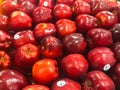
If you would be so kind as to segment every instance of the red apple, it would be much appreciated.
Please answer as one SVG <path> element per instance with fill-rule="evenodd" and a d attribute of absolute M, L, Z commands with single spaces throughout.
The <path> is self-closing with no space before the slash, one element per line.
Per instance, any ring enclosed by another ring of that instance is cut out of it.
<path fill-rule="evenodd" d="M 0 30 L 0 49 L 7 49 L 11 47 L 13 38 L 11 37 L 13 36 L 11 36 L 6 32 L 4 30 Z"/>
<path fill-rule="evenodd" d="M 34 85 L 29 85 L 24 87 L 24 88 L 21 89 L 23 90 L 50 90 L 47 86 L 39 84 L 32 84 Z"/>
<path fill-rule="evenodd" d="M 12 63 L 11 58 L 5 51 L 1 50 L 0 51 L 0 70 L 3 69 L 10 68 L 11 64 Z"/>
<path fill-rule="evenodd" d="M 25 77 L 20 73 L 17 71 L 10 69 L 4 69 L 0 71 L 0 82 L 1 80 L 0 85 L 0 90 L 21 90 L 21 88 L 25 87 L 27 85 L 27 81 Z"/>
<path fill-rule="evenodd" d="M 36 23 L 41 23 L 52 22 L 53 17 L 52 14 L 52 9 L 45 7 L 40 6 L 36 7 L 33 11 L 33 15 L 32 13 L 33 19 L 33 21 Z"/>
<path fill-rule="evenodd" d="M 81 54 L 70 54 L 66 56 L 62 59 L 61 64 L 61 66 L 63 70 L 66 74 L 67 76 L 73 79 L 81 79 L 86 73 L 88 69 L 88 63 L 84 56 Z"/>
<path fill-rule="evenodd" d="M 107 75 L 104 73 L 100 71 L 96 71 L 98 70 L 94 71 L 91 71 L 87 73 L 83 80 L 82 86 L 83 84 L 82 90 L 115 90 L 115 85 L 111 78 Z"/>
<path fill-rule="evenodd" d="M 49 58 L 53 59 L 61 57 L 63 54 L 63 45 L 61 41 L 57 38 L 53 36 L 48 36 L 44 37 L 41 41 L 41 46 L 40 44 L 41 49 L 41 53 L 44 58 Z"/>
<path fill-rule="evenodd" d="M 109 10 L 109 7 L 106 1 L 104 0 L 91 0 L 90 4 L 91 8 L 91 13 L 94 17 L 98 12 L 102 11 Z"/>
<path fill-rule="evenodd" d="M 98 23 L 98 19 L 95 17 L 91 15 L 85 14 L 81 14 L 77 16 L 75 22 L 76 20 L 77 29 L 78 27 L 78 32 L 83 33 L 85 33 L 89 30 L 98 26 L 97 21 Z"/>
<path fill-rule="evenodd" d="M 17 68 L 23 68 L 21 69 L 25 68 L 23 69 L 28 69 L 32 68 L 33 64 L 39 59 L 40 51 L 40 50 L 36 45 L 29 43 L 27 44 L 26 44 L 20 47 L 16 50 L 14 58 L 14 62 L 15 66 L 19 67 Z"/>
<path fill-rule="evenodd" d="M 14 34 L 14 37 L 13 42 L 15 47 L 17 48 L 21 46 L 29 43 L 36 44 L 36 39 L 35 38 L 32 30 L 23 30 L 25 31 L 20 31 Z"/>
<path fill-rule="evenodd" d="M 59 19 L 55 24 L 56 29 L 59 36 L 60 37 L 62 38 L 68 34 L 73 33 L 75 33 L 77 30 L 76 23 L 73 21 L 69 19 Z"/>
<path fill-rule="evenodd" d="M 36 25 L 34 29 L 34 33 L 35 37 L 39 40 L 46 36 L 51 36 L 49 35 L 55 36 L 56 34 L 56 29 L 54 24 L 52 23 L 40 23 Z"/>
<path fill-rule="evenodd" d="M 93 49 L 91 49 L 88 53 L 88 60 L 91 68 L 95 70 L 99 70 L 106 71 L 110 70 L 112 66 L 113 68 L 114 64 L 115 66 L 116 60 L 114 56 L 114 53 L 112 52 L 110 48 L 104 47 L 97 47 Z"/>
<path fill-rule="evenodd" d="M 2 11 L 3 9 L 4 14 L 9 16 L 13 11 L 19 10 L 19 4 L 16 2 L 12 0 L 4 0 L 1 5 Z"/>
<path fill-rule="evenodd" d="M 14 11 L 10 16 L 10 26 L 13 30 L 17 32 L 17 31 L 30 28 L 32 27 L 32 21 L 31 17 L 26 14 L 25 12 L 19 11 Z"/>
<path fill-rule="evenodd" d="M 51 87 L 51 90 L 82 90 L 81 87 L 80 83 L 77 82 L 71 79 L 67 78 L 59 78 L 58 80 L 54 81 Z"/>
<path fill-rule="evenodd" d="M 113 42 L 112 35 L 111 31 L 107 30 L 108 29 L 98 28 L 93 28 L 89 30 L 86 35 L 86 40 L 88 44 L 89 48 L 101 47 L 110 46 Z"/>
<path fill-rule="evenodd" d="M 19 4 L 20 4 L 25 1 L 29 1 L 36 5 L 38 3 L 37 0 L 17 0 Z"/>
<path fill-rule="evenodd" d="M 81 14 L 90 14 L 91 13 L 91 9 L 90 4 L 89 4 L 86 2 L 82 0 L 75 0 L 74 4 L 73 5 L 73 12 L 75 16 L 77 16 Z"/>
<path fill-rule="evenodd" d="M 58 64 L 56 60 L 52 59 L 43 58 L 45 59 L 41 59 L 36 62 L 35 63 L 32 68 L 32 74 L 33 78 L 36 82 L 44 85 L 45 84 L 51 83 L 53 81 L 57 79 L 59 75 L 58 68 Z"/>
<path fill-rule="evenodd" d="M 72 8 L 69 6 L 65 4 L 56 4 L 53 9 L 53 15 L 55 19 L 65 19 L 73 17 L 72 16 Z"/>
<path fill-rule="evenodd" d="M 54 0 L 39 0 L 39 2 L 38 6 L 46 7 L 52 9 L 53 9 L 55 3 Z"/>
<path fill-rule="evenodd" d="M 118 24 L 118 19 L 117 15 L 116 15 L 109 11 L 101 11 L 97 13 L 95 17 L 99 20 L 99 25 L 98 23 L 99 27 L 106 28 L 110 28 L 116 24 L 117 22 Z"/>

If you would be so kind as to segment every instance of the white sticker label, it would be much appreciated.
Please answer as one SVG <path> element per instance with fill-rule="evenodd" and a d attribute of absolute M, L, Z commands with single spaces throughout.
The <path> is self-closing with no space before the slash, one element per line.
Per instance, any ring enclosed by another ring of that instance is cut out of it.
<path fill-rule="evenodd" d="M 20 36 L 17 34 L 14 36 L 14 39 L 19 39 Z"/>
<path fill-rule="evenodd" d="M 106 64 L 103 68 L 104 71 L 108 71 L 111 67 L 110 64 Z"/>
<path fill-rule="evenodd" d="M 59 81 L 57 82 L 57 86 L 62 87 L 66 84 L 64 80 Z"/>

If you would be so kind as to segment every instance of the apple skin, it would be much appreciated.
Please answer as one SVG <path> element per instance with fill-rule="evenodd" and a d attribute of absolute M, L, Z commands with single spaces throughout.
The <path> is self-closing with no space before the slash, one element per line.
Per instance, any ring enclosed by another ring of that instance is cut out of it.
<path fill-rule="evenodd" d="M 25 31 L 20 31 L 14 34 L 13 39 L 13 43 L 16 48 L 20 47 L 21 46 L 29 43 L 36 44 L 36 40 L 34 36 L 34 34 L 32 30 L 23 30 Z"/>
<path fill-rule="evenodd" d="M 48 36 L 56 36 L 57 32 L 54 24 L 50 23 L 40 23 L 36 25 L 33 32 L 34 32 L 34 37 L 35 35 L 36 39 L 41 40 L 43 37 Z"/>
<path fill-rule="evenodd" d="M 82 89 L 83 90 L 115 90 L 115 85 L 111 78 L 106 74 L 101 71 L 100 71 L 94 70 L 96 71 L 91 71 L 87 73 L 83 80 L 82 86 L 83 84 Z"/>
<path fill-rule="evenodd" d="M 84 56 L 81 54 L 70 54 L 66 56 L 62 59 L 61 64 L 61 66 L 66 75 L 71 78 L 77 80 L 77 79 L 81 79 L 86 73 L 88 69 L 88 63 Z"/>
<path fill-rule="evenodd" d="M 24 87 L 24 88 L 21 89 L 23 90 L 50 90 L 47 86 L 39 84 L 32 84 L 34 85 L 29 85 Z"/>
<path fill-rule="evenodd" d="M 56 0 L 56 4 L 66 4 L 67 5 L 72 6 L 75 0 Z"/>
<path fill-rule="evenodd" d="M 65 4 L 56 4 L 53 9 L 53 15 L 56 20 L 61 19 L 65 19 L 73 17 L 72 16 L 72 8 L 69 6 Z"/>
<path fill-rule="evenodd" d="M 26 79 L 22 74 L 17 71 L 10 69 L 4 69 L 0 71 L 0 82 L 1 80 L 0 85 L 0 90 L 20 90 L 27 85 L 27 80 Z"/>
<path fill-rule="evenodd" d="M 16 11 L 12 12 L 12 14 L 10 16 L 10 28 L 14 30 L 16 32 L 24 29 L 28 29 L 32 27 L 32 21 L 31 17 L 24 12 L 20 11 Z"/>
<path fill-rule="evenodd" d="M 7 53 L 7 52 L 0 50 L 0 70 L 8 68 L 10 68 L 10 67 L 12 63 L 11 58 Z"/>
<path fill-rule="evenodd" d="M 14 62 L 15 66 L 16 66 L 23 69 L 23 70 L 32 68 L 32 65 L 39 59 L 40 51 L 40 50 L 36 45 L 29 43 L 27 44 L 26 44 L 18 48 L 17 49 L 14 56 Z"/>
<path fill-rule="evenodd" d="M 113 52 L 110 48 L 104 47 L 97 47 L 93 49 L 91 49 L 88 53 L 88 60 L 90 67 L 94 70 L 108 71 L 109 70 L 116 64 L 116 59 Z"/>
<path fill-rule="evenodd" d="M 67 78 L 59 78 L 59 79 L 53 82 L 51 88 L 51 90 L 82 90 L 81 87 L 80 83 L 77 82 L 71 79 Z"/>

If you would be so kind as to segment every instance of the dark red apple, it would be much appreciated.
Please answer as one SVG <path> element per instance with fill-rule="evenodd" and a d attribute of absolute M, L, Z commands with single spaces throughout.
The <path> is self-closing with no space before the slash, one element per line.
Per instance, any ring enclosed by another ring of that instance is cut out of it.
<path fill-rule="evenodd" d="M 28 14 L 28 15 L 32 17 L 33 10 L 36 8 L 36 5 L 29 1 L 24 1 L 20 4 L 19 9 L 19 10 L 24 12 Z"/>
<path fill-rule="evenodd" d="M 53 9 L 53 15 L 55 19 L 65 19 L 73 17 L 72 16 L 72 8 L 69 6 L 65 4 L 56 4 Z"/>
<path fill-rule="evenodd" d="M 36 7 L 33 11 L 33 15 L 32 13 L 33 19 L 33 21 L 36 23 L 41 23 L 52 22 L 53 17 L 52 13 L 52 9 L 46 7 L 38 6 L 40 7 Z"/>
<path fill-rule="evenodd" d="M 29 85 L 24 87 L 24 88 L 21 89 L 23 90 L 50 90 L 47 86 L 39 84 L 32 84 L 34 85 Z"/>
<path fill-rule="evenodd" d="M 25 77 L 20 73 L 17 71 L 10 69 L 4 69 L 0 71 L 0 90 L 20 90 L 27 85 L 27 81 Z"/>
<path fill-rule="evenodd" d="M 44 58 L 49 58 L 53 59 L 61 57 L 63 54 L 63 45 L 61 41 L 57 38 L 53 36 L 48 36 L 44 37 L 41 41 L 41 47 L 40 45 L 41 49 L 41 52 Z"/>
<path fill-rule="evenodd" d="M 67 5 L 72 6 L 75 0 L 56 0 L 56 4 L 66 4 Z"/>
<path fill-rule="evenodd" d="M 97 21 L 98 23 L 98 19 L 95 17 L 91 15 L 85 14 L 81 14 L 77 16 L 75 22 L 76 20 L 76 24 L 78 29 L 77 31 L 81 33 L 85 33 L 89 30 L 98 26 Z"/>
<path fill-rule="evenodd" d="M 99 70 L 106 71 L 110 70 L 112 66 L 113 67 L 115 65 L 116 61 L 116 59 L 113 52 L 112 52 L 110 48 L 104 47 L 97 47 L 93 49 L 91 49 L 88 53 L 88 60 L 91 68 L 95 70 Z"/>
<path fill-rule="evenodd" d="M 108 29 L 98 28 L 93 28 L 89 30 L 86 35 L 86 40 L 88 44 L 89 48 L 102 47 L 106 46 L 110 46 L 113 42 L 112 35 L 111 31 L 107 30 Z"/>
<path fill-rule="evenodd" d="M 59 37 L 62 38 L 68 34 L 73 33 L 75 33 L 77 30 L 76 23 L 73 21 L 69 19 L 59 19 L 55 24 L 56 29 Z"/>
<path fill-rule="evenodd" d="M 17 48 L 21 46 L 29 43 L 36 44 L 36 39 L 35 38 L 32 30 L 23 30 L 25 31 L 20 31 L 16 33 L 15 33 L 13 37 L 14 37 L 13 40 L 14 46 Z"/>
<path fill-rule="evenodd" d="M 81 53 L 85 51 L 87 45 L 87 41 L 86 43 L 84 36 L 82 34 L 78 33 L 73 33 L 69 34 L 64 37 L 62 42 L 63 42 L 64 51 L 69 54 L 70 53 Z"/>
<path fill-rule="evenodd" d="M 8 53 L 2 50 L 0 50 L 0 70 L 8 68 L 10 68 L 12 62 L 11 59 L 11 57 L 7 54 Z"/>
<path fill-rule="evenodd" d="M 20 11 L 14 11 L 10 16 L 10 26 L 13 30 L 17 32 L 17 31 L 30 28 L 32 27 L 32 21 L 31 17 L 24 12 Z"/>
<path fill-rule="evenodd" d="M 53 23 L 40 23 L 36 25 L 34 29 L 34 33 L 35 37 L 39 40 L 46 36 L 51 36 L 49 35 L 53 36 L 56 36 L 56 32 L 57 34 L 55 26 Z"/>
<path fill-rule="evenodd" d="M 71 79 L 67 78 L 59 78 L 59 79 L 53 82 L 51 88 L 51 90 L 82 90 L 81 87 L 80 83 L 77 82 Z"/>
<path fill-rule="evenodd" d="M 81 54 L 70 54 L 66 56 L 62 59 L 61 64 L 61 66 L 63 70 L 67 76 L 73 79 L 81 79 L 86 73 L 88 69 L 88 63 L 85 57 Z"/>
<path fill-rule="evenodd" d="M 106 74 L 101 71 L 100 71 L 94 70 L 96 71 L 91 71 L 87 73 L 83 80 L 82 86 L 83 84 L 82 90 L 115 90 L 115 85 L 111 78 Z"/>
<path fill-rule="evenodd" d="M 116 90 L 119 90 L 120 86 L 120 63 L 118 63 L 110 70 L 109 74 L 111 78 L 115 83 L 115 84 L 118 89 Z"/>

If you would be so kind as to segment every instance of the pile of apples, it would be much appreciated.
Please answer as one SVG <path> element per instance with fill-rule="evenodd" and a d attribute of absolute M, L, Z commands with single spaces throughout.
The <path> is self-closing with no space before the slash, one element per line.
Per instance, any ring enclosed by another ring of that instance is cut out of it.
<path fill-rule="evenodd" d="M 0 0 L 0 90 L 120 90 L 120 2 L 115 0 Z"/>

